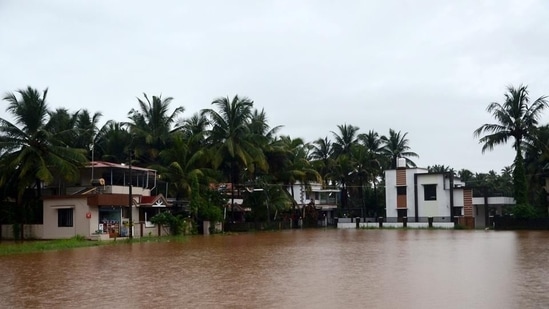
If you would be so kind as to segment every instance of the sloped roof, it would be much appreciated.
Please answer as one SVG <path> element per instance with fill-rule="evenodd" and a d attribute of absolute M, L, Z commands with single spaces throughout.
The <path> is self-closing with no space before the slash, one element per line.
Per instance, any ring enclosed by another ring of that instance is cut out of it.
<path fill-rule="evenodd" d="M 101 168 L 110 168 L 125 169 L 129 169 L 129 165 L 115 163 L 104 161 L 90 161 L 87 165 L 86 167 Z M 155 172 L 155 170 L 134 166 L 132 164 L 132 170 L 148 171 Z"/>
<path fill-rule="evenodd" d="M 141 207 L 170 207 L 173 205 L 161 194 L 159 194 L 155 196 L 143 196 L 141 197 L 141 201 L 139 205 Z"/>

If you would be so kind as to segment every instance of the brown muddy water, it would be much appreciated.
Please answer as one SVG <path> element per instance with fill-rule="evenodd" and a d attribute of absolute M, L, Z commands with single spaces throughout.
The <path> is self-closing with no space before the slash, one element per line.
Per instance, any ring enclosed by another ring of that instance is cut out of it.
<path fill-rule="evenodd" d="M 64 251 L 17 255 L 0 257 L 0 308 L 304 308 L 549 308 L 549 232 L 515 232 L 434 230 L 300 230 L 217 236 L 194 236 L 185 241 L 166 243 L 143 243 L 75 249 Z"/>

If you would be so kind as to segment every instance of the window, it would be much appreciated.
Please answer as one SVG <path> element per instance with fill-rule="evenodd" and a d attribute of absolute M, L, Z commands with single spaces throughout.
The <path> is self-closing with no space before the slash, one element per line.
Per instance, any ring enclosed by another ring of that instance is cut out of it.
<path fill-rule="evenodd" d="M 58 209 L 58 227 L 73 227 L 73 209 L 71 208 L 61 208 L 63 209 Z"/>
<path fill-rule="evenodd" d="M 129 218 L 130 212 L 129 210 L 130 208 L 126 206 L 125 207 L 121 207 L 122 214 L 122 218 Z"/>
<path fill-rule="evenodd" d="M 424 185 L 424 200 L 427 201 L 432 200 L 436 200 L 437 198 L 436 189 L 437 185 L 435 184 L 428 184 Z"/>
<path fill-rule="evenodd" d="M 407 191 L 405 186 L 400 186 L 398 187 L 397 188 L 397 195 L 406 195 L 406 191 Z"/>

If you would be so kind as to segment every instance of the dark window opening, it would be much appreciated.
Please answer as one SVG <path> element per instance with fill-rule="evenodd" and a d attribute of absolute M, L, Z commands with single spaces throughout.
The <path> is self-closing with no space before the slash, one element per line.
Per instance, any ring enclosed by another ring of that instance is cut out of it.
<path fill-rule="evenodd" d="M 435 200 L 437 199 L 437 195 L 436 191 L 437 185 L 435 184 L 426 184 L 428 185 L 424 185 L 424 200 L 427 201 L 431 200 Z"/>
<path fill-rule="evenodd" d="M 58 227 L 73 227 L 73 209 L 71 208 L 67 208 L 63 209 L 58 209 Z"/>
<path fill-rule="evenodd" d="M 405 186 L 400 186 L 398 187 L 397 188 L 397 195 L 406 195 L 406 193 L 407 191 Z"/>

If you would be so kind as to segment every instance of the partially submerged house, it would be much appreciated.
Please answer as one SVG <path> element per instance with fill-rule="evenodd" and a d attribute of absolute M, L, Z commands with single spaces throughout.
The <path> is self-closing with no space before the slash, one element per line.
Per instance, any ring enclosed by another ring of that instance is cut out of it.
<path fill-rule="evenodd" d="M 319 213 L 319 223 L 326 223 L 331 224 L 336 215 L 340 193 L 340 189 L 329 188 L 325 188 L 319 183 L 310 183 L 306 184 L 297 182 L 290 187 L 287 191 L 295 193 L 293 197 L 296 204 L 303 214 L 305 215 L 304 208 L 309 207 L 314 207 Z"/>
<path fill-rule="evenodd" d="M 385 171 L 386 202 L 386 222 L 400 222 L 404 221 L 420 223 L 429 221 L 440 222 L 458 223 L 471 228 L 483 228 L 490 225 L 489 215 L 502 214 L 503 207 L 514 205 L 514 199 L 507 197 L 473 197 L 473 189 L 449 172 L 445 173 L 431 173 L 425 168 L 407 167 L 404 159 L 398 159 L 397 168 Z"/>
<path fill-rule="evenodd" d="M 43 191 L 43 235 L 37 237 L 46 239 L 69 238 L 78 235 L 94 239 L 106 239 L 131 236 L 138 237 L 163 234 L 163 229 L 150 223 L 150 218 L 159 212 L 171 207 L 171 203 L 161 194 L 150 195 L 156 186 L 157 175 L 155 170 L 101 161 L 92 161 L 86 167 L 81 169 L 79 182 L 71 183 L 66 183 L 60 180 L 46 186 Z"/>

